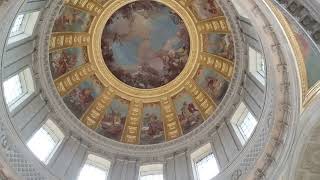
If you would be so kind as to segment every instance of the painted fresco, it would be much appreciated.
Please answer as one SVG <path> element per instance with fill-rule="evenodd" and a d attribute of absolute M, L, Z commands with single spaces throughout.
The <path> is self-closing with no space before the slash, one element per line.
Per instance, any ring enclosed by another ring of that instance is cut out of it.
<path fill-rule="evenodd" d="M 312 88 L 320 79 L 320 53 L 317 49 L 316 45 L 312 43 L 308 36 L 301 30 L 298 30 L 298 28 L 295 28 L 294 31 L 295 31 L 295 35 L 299 43 L 304 57 L 308 80 L 308 88 Z"/>
<path fill-rule="evenodd" d="M 100 95 L 101 91 L 101 87 L 100 83 L 95 80 L 95 78 L 91 78 L 85 81 L 84 81 L 77 87 L 64 97 L 63 99 L 68 108 L 71 110 L 76 117 L 81 118 L 81 117 L 91 104 L 92 104 L 96 97 Z"/>
<path fill-rule="evenodd" d="M 52 32 L 63 32 L 67 31 L 76 32 L 84 32 L 88 31 L 90 24 L 92 20 L 92 16 L 89 15 L 89 14 L 79 10 L 69 7 L 65 6 L 67 7 L 62 8 L 60 12 L 61 15 L 57 17 L 56 22 L 55 20 L 54 26 Z"/>
<path fill-rule="evenodd" d="M 54 79 L 55 79 L 64 74 L 68 72 L 85 63 L 86 59 L 84 54 L 84 50 L 81 48 L 68 48 L 70 49 L 66 49 L 60 50 L 50 53 L 49 57 L 50 65 L 51 72 Z"/>
<path fill-rule="evenodd" d="M 204 120 L 201 115 L 200 111 L 197 107 L 192 98 L 187 92 L 183 91 L 175 97 L 174 98 L 173 100 L 175 105 L 178 117 L 183 133 L 185 134 L 191 131 L 200 125 Z"/>
<path fill-rule="evenodd" d="M 105 62 L 111 72 L 121 81 L 129 85 L 137 88 L 148 89 L 159 87 L 173 80 L 183 69 L 188 59 L 190 46 L 189 41 L 189 35 L 183 21 L 177 14 L 167 7 L 157 2 L 153 1 L 142 0 L 128 4 L 117 11 L 108 21 L 105 27 L 102 38 L 102 51 Z"/>
<path fill-rule="evenodd" d="M 128 113 L 129 107 L 129 102 L 125 100 L 118 98 L 115 99 L 114 98 L 107 110 L 104 117 L 101 122 L 97 130 L 96 131 L 100 134 L 111 139 L 118 141 L 122 140 L 121 139 L 122 132 L 124 128 L 126 119 Z"/>
<path fill-rule="evenodd" d="M 197 76 L 195 77 L 197 84 L 199 84 L 202 88 L 214 101 L 217 104 L 221 102 L 228 88 L 228 84 L 229 84 L 223 77 L 213 70 L 208 68 L 200 68 L 198 71 Z"/>
<path fill-rule="evenodd" d="M 230 60 L 234 60 L 234 48 L 233 39 L 231 35 L 232 34 L 224 34 L 210 33 L 204 36 L 204 49 L 206 52 L 221 56 Z"/>
<path fill-rule="evenodd" d="M 153 144 L 160 143 L 164 141 L 164 133 L 163 122 L 161 118 L 161 115 L 160 104 L 146 104 L 148 105 L 144 105 L 143 115 L 140 139 L 140 144 Z"/>
<path fill-rule="evenodd" d="M 192 2 L 192 6 L 191 6 L 193 11 L 195 11 L 195 12 L 201 20 L 202 20 L 219 16 L 223 16 L 223 13 L 221 9 L 218 5 L 215 0 L 193 0 Z"/>

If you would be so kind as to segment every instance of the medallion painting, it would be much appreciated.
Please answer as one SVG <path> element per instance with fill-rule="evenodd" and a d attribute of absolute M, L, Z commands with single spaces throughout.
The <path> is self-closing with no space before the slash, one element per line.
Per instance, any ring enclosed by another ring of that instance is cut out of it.
<path fill-rule="evenodd" d="M 70 49 L 66 49 L 60 50 L 50 53 L 49 57 L 50 65 L 51 72 L 54 79 L 55 79 L 64 74 L 68 72 L 85 63 L 86 61 L 84 51 L 82 48 L 68 48 Z"/>
<path fill-rule="evenodd" d="M 107 110 L 97 130 L 96 131 L 100 134 L 111 139 L 118 141 L 120 141 L 122 133 L 125 123 L 128 112 L 129 106 L 129 102 L 125 100 L 118 98 L 112 101 L 109 108 Z"/>
<path fill-rule="evenodd" d="M 81 118 L 81 117 L 91 104 L 92 104 L 96 97 L 100 95 L 101 91 L 101 86 L 99 82 L 94 78 L 87 79 L 89 80 L 84 81 L 77 87 L 64 97 L 63 99 L 68 108 L 70 109 L 77 118 Z"/>
<path fill-rule="evenodd" d="M 199 84 L 202 88 L 214 101 L 217 104 L 221 102 L 224 96 L 227 91 L 229 83 L 220 75 L 213 70 L 208 68 L 200 68 L 197 73 L 196 77 L 195 77 L 197 84 Z"/>
<path fill-rule="evenodd" d="M 140 144 L 153 144 L 160 143 L 164 141 L 164 133 L 163 122 L 161 118 L 160 109 L 160 104 L 156 103 L 158 104 L 148 104 L 144 105 L 144 107 L 141 131 L 140 140 Z"/>
<path fill-rule="evenodd" d="M 56 22 L 55 20 L 54 26 L 52 32 L 84 32 L 88 31 L 90 24 L 92 20 L 92 16 L 82 11 L 69 7 L 65 7 L 60 10 L 61 15 L 57 17 Z"/>
<path fill-rule="evenodd" d="M 190 47 L 188 31 L 182 19 L 171 9 L 157 2 L 153 1 L 142 0 L 128 4 L 116 11 L 108 21 L 103 32 L 101 46 L 104 60 L 109 70 L 122 82 L 130 86 L 142 89 L 150 89 L 159 87 L 164 85 L 176 78 L 184 68 L 188 59 Z"/>
<path fill-rule="evenodd" d="M 215 0 L 193 0 L 192 3 L 192 7 L 193 11 L 195 11 L 199 18 L 200 19 L 202 20 L 211 18 L 219 16 L 223 16 L 223 12 L 222 11 L 218 5 Z"/>
<path fill-rule="evenodd" d="M 204 36 L 204 49 L 206 52 L 214 54 L 230 60 L 234 60 L 234 48 L 233 39 L 231 35 L 229 34 L 221 34 L 211 33 Z"/>
<path fill-rule="evenodd" d="M 184 91 L 179 94 L 173 99 L 176 109 L 178 117 L 183 133 L 184 134 L 185 134 L 191 131 L 200 125 L 204 120 L 202 116 L 201 115 L 200 111 L 194 102 L 192 98 L 187 92 Z"/>

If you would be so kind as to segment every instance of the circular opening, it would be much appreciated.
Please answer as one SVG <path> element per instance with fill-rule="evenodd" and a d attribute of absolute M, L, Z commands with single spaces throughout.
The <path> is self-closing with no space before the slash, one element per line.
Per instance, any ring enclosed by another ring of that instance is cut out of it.
<path fill-rule="evenodd" d="M 160 87 L 168 83 L 177 77 L 183 70 L 189 58 L 190 44 L 190 40 L 188 30 L 180 16 L 170 8 L 158 2 L 152 1 L 136 1 L 122 7 L 114 13 L 108 21 L 104 28 L 102 36 L 101 45 L 102 53 L 105 63 L 114 76 L 124 83 L 135 88 L 146 89 L 150 89 Z"/>

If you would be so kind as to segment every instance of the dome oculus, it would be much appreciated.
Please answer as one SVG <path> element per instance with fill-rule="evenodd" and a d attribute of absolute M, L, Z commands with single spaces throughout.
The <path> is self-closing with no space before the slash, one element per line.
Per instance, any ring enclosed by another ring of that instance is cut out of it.
<path fill-rule="evenodd" d="M 117 10 L 108 21 L 104 29 L 101 42 L 101 47 L 104 60 L 108 68 L 119 80 L 129 85 L 137 88 L 148 89 L 159 87 L 171 81 L 178 76 L 186 65 L 189 55 L 190 44 L 188 31 L 181 17 L 168 7 L 155 1 L 145 1 L 137 1 L 126 5 Z"/>

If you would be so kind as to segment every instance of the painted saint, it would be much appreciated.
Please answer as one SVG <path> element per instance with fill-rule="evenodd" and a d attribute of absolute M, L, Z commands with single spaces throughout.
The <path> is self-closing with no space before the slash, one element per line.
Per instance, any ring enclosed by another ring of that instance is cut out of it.
<path fill-rule="evenodd" d="M 131 3 L 119 9 L 108 21 L 103 32 L 101 44 L 102 53 L 106 64 L 108 68 L 113 74 L 117 78 L 124 83 L 133 87 L 144 89 L 149 89 L 159 87 L 164 85 L 176 78 L 184 68 L 189 56 L 190 44 L 188 31 L 182 19 L 174 12 L 169 8 L 163 5 L 158 2 L 146 0 L 142 0 Z"/>
<path fill-rule="evenodd" d="M 96 131 L 100 134 L 104 136 L 114 140 L 119 141 L 121 140 L 121 138 L 125 123 L 128 112 L 129 106 L 129 102 L 125 100 L 118 98 L 112 100 L 110 107 L 107 110 L 99 126 Z"/>
<path fill-rule="evenodd" d="M 89 15 L 89 14 L 79 10 L 69 7 L 63 7 L 60 12 L 61 15 L 57 17 L 56 22 L 55 20 L 54 26 L 52 32 L 84 32 L 88 31 L 90 24 L 92 20 L 92 16 Z"/>
<path fill-rule="evenodd" d="M 63 98 L 64 101 L 67 106 L 73 113 L 77 118 L 81 118 L 81 117 L 88 108 L 93 102 L 97 96 L 101 93 L 101 86 L 94 77 L 83 82 L 82 83 Z"/>
<path fill-rule="evenodd" d="M 198 71 L 196 76 L 195 79 L 196 81 L 201 87 L 212 99 L 216 104 L 219 104 L 222 100 L 227 91 L 229 83 L 219 74 L 213 70 L 208 68 L 203 68 L 201 67 Z"/>
<path fill-rule="evenodd" d="M 164 141 L 164 133 L 163 122 L 161 118 L 160 105 L 158 104 L 146 104 L 148 105 L 144 105 L 143 117 L 142 121 L 142 125 L 140 139 L 140 144 L 153 144 L 160 143 Z"/>
<path fill-rule="evenodd" d="M 218 5 L 216 1 L 214 0 L 193 0 L 192 3 L 192 8 L 196 13 L 201 20 L 207 19 L 219 16 L 223 16 L 223 13 L 221 9 Z"/>
<path fill-rule="evenodd" d="M 179 94 L 173 99 L 176 109 L 178 117 L 184 135 L 185 134 L 186 134 L 194 129 L 200 125 L 204 120 L 199 109 L 193 101 L 192 97 L 187 93 L 184 91 Z"/>
<path fill-rule="evenodd" d="M 231 34 L 222 34 L 210 33 L 205 36 L 204 41 L 205 51 L 222 57 L 230 60 L 234 60 L 234 48 L 233 39 Z"/>
<path fill-rule="evenodd" d="M 81 48 L 68 48 L 70 49 L 66 49 L 60 50 L 50 53 L 49 57 L 51 72 L 54 79 L 58 78 L 60 76 L 85 63 L 86 61 L 84 55 L 83 49 Z"/>

